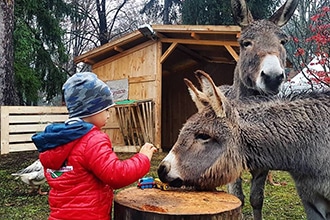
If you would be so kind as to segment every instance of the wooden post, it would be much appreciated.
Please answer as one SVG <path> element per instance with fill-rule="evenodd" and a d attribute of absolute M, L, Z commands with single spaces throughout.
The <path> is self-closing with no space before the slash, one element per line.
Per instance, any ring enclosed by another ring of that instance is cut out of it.
<path fill-rule="evenodd" d="M 1 141 L 1 154 L 5 154 L 9 153 L 9 107 L 7 106 L 0 106 L 0 111 L 1 115 L 0 122 L 1 120 L 0 129 L 1 137 L 0 135 Z"/>
<path fill-rule="evenodd" d="M 189 191 L 180 189 L 163 191 L 155 188 L 142 190 L 141 188 L 133 187 L 121 191 L 115 196 L 114 203 L 114 220 L 135 220 L 139 219 L 148 220 L 227 220 L 237 220 L 242 219 L 241 206 L 240 200 L 236 197 L 230 194 L 220 191 L 205 192 Z"/>

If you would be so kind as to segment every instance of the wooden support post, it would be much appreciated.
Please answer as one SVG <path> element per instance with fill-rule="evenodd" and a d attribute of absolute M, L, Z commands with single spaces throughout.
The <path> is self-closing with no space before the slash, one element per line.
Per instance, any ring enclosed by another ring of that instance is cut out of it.
<path fill-rule="evenodd" d="M 9 107 L 7 106 L 0 106 L 0 110 L 1 116 L 0 120 L 1 122 L 0 129 L 1 137 L 0 135 L 1 141 L 1 154 L 5 154 L 9 153 L 9 115 Z"/>

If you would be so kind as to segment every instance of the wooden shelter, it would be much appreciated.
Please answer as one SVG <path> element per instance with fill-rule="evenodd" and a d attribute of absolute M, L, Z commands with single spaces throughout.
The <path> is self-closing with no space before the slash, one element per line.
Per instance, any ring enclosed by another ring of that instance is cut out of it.
<path fill-rule="evenodd" d="M 194 71 L 200 69 L 209 73 L 217 85 L 232 84 L 234 69 L 238 58 L 239 46 L 237 40 L 241 28 L 237 26 L 173 25 L 152 25 L 143 27 L 131 33 L 85 53 L 75 59 L 76 64 L 82 62 L 91 65 L 92 71 L 98 75 L 100 79 L 106 81 L 128 79 L 128 99 L 133 100 L 146 100 L 151 99 L 153 104 L 152 108 L 153 116 L 152 123 L 153 143 L 167 152 L 176 141 L 179 130 L 188 117 L 195 113 L 196 109 L 188 93 L 183 78 L 188 78 L 195 82 Z M 114 146 L 120 147 L 124 150 L 126 145 L 133 145 L 126 142 L 121 129 L 122 125 L 118 119 L 118 113 L 115 108 L 111 110 L 111 117 L 105 129 L 109 135 Z"/>

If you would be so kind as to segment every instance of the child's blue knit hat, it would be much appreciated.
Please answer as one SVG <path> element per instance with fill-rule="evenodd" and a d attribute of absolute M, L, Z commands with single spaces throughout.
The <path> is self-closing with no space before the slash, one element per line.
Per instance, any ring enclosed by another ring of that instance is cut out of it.
<path fill-rule="evenodd" d="M 76 73 L 65 82 L 62 88 L 66 105 L 69 113 L 69 118 L 77 117 L 82 118 L 94 115 L 114 105 L 112 93 L 106 83 L 97 78 L 96 74 L 89 72 L 83 72 L 79 73 Z"/>

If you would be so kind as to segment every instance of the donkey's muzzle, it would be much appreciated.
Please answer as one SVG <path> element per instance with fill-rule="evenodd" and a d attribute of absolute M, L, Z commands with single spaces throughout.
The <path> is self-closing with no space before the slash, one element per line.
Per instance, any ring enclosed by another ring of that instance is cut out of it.
<path fill-rule="evenodd" d="M 162 182 L 167 183 L 172 187 L 181 187 L 183 185 L 183 181 L 179 178 L 174 178 L 169 176 L 169 172 L 171 168 L 170 163 L 166 162 L 163 161 L 159 166 L 157 172 L 159 177 Z"/>
<path fill-rule="evenodd" d="M 265 88 L 265 90 L 264 92 L 268 94 L 277 94 L 279 91 L 282 84 L 285 80 L 285 73 L 279 74 L 280 75 L 273 74 L 269 75 L 264 73 L 265 72 L 261 72 L 261 76 L 263 80 Z"/>

